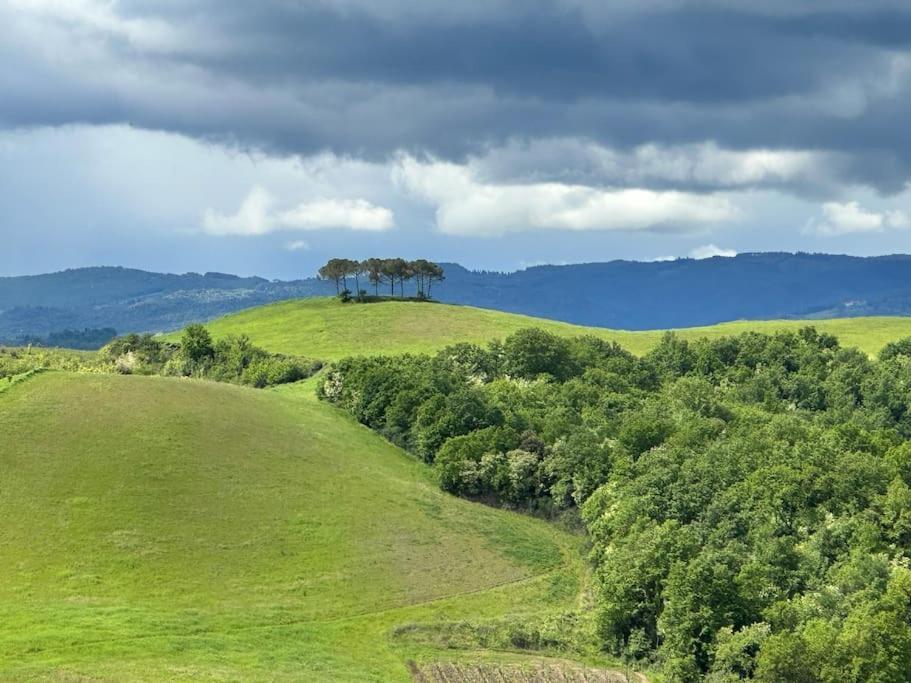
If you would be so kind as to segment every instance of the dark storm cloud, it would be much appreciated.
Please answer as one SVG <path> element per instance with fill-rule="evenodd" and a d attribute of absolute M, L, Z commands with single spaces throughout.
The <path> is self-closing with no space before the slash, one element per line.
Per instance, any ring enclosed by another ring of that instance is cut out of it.
<path fill-rule="evenodd" d="M 905 3 L 839 2 L 765 3 L 759 11 L 749 3 L 530 1 L 472 3 L 327 1 L 234 3 L 196 0 L 178 3 L 124 2 L 114 7 L 116 21 L 60 21 L 47 16 L 13 22 L 0 29 L 1 120 L 14 126 L 125 122 L 290 153 L 307 153 L 322 149 L 376 158 L 404 149 L 456 159 L 514 138 L 574 137 L 625 150 L 641 144 L 676 145 L 710 140 L 731 148 L 804 148 L 847 155 L 838 168 L 846 182 L 864 182 L 889 192 L 900 190 L 911 175 L 911 146 L 901 143 L 911 112 L 911 8 Z M 62 46 L 55 52 L 33 42 L 41 37 Z M 39 32 L 31 35 L 2 35 L 16 30 Z"/>
<path fill-rule="evenodd" d="M 745 102 L 812 91 L 837 80 L 863 76 L 884 65 L 880 48 L 896 43 L 911 24 L 911 12 L 868 15 L 855 11 L 812 17 L 778 17 L 710 7 L 622 12 L 595 21 L 577 7 L 541 1 L 516 3 L 513 12 L 446 21 L 418 20 L 405 14 L 400 22 L 361 11 L 340 12 L 320 3 L 260 3 L 232 9 L 221 4 L 206 16 L 223 36 L 230 36 L 233 50 L 191 60 L 209 69 L 256 83 L 289 84 L 309 79 L 426 87 L 444 82 L 489 87 L 504 97 L 564 102 L 582 99 L 652 100 L 717 104 Z"/>
<path fill-rule="evenodd" d="M 489 86 L 504 96 L 564 101 L 586 98 L 649 99 L 712 103 L 737 102 L 798 93 L 823 86 L 834 74 L 861 76 L 875 59 L 864 42 L 835 40 L 813 32 L 813 26 L 791 27 L 783 20 L 728 11 L 702 10 L 638 13 L 593 25 L 582 13 L 539 2 L 535 12 L 519 11 L 508 18 L 487 22 L 396 25 L 361 14 L 341 16 L 326 9 L 285 7 L 274 16 L 260 15 L 233 22 L 232 30 L 247 31 L 248 47 L 256 47 L 208 64 L 236 75 L 273 81 L 302 76 L 387 83 L 395 85 L 431 85 L 442 81 Z"/>

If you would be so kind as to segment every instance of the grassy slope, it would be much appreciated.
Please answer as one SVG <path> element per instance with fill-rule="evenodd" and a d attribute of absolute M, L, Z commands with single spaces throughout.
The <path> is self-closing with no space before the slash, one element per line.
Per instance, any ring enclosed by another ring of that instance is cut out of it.
<path fill-rule="evenodd" d="M 582 570 L 574 539 L 541 522 L 455 499 L 438 492 L 426 469 L 331 407 L 312 400 L 314 380 L 273 391 L 257 391 L 212 383 L 149 378 L 47 373 L 0 393 L 0 679 L 100 677 L 114 679 L 408 680 L 405 661 L 489 657 L 490 653 L 438 653 L 388 637 L 398 623 L 491 617 L 522 610 L 563 609 L 575 599 Z M 270 350 L 330 360 L 357 353 L 427 352 L 458 341 L 483 342 L 531 325 L 563 334 L 593 333 L 643 353 L 661 334 L 602 330 L 479 309 L 432 304 L 392 303 L 344 306 L 328 298 L 279 303 L 228 316 L 209 325 L 215 335 L 244 333 Z M 811 323 L 872 354 L 888 340 L 911 334 L 911 319 L 883 318 L 818 321 Z M 682 331 L 689 337 L 800 327 L 805 322 L 736 323 Z"/>
<path fill-rule="evenodd" d="M 427 660 L 439 656 L 389 639 L 389 629 L 400 622 L 496 616 L 525 606 L 565 605 L 575 594 L 573 539 L 542 522 L 463 501 L 439 492 L 424 466 L 301 390 L 261 391 L 199 381 L 52 372 L 40 375 L 0 395 L 0 670 L 0 679 L 76 680 L 79 676 L 139 680 L 194 678 L 222 680 L 407 680 L 406 659 Z"/>
<path fill-rule="evenodd" d="M 536 326 L 564 335 L 589 333 L 618 342 L 635 353 L 644 353 L 659 339 L 662 331 L 631 332 L 577 326 L 559 322 L 471 307 L 403 302 L 344 305 L 333 299 L 317 298 L 288 301 L 251 309 L 224 317 L 207 324 L 214 336 L 246 333 L 256 343 L 272 351 L 330 360 L 363 353 L 431 352 L 458 341 L 484 342 L 494 338 L 501 338 L 523 327 Z M 855 318 L 812 321 L 756 321 L 738 322 L 679 330 L 680 335 L 688 338 L 715 337 L 749 330 L 764 331 L 799 328 L 809 324 L 838 336 L 844 346 L 855 346 L 871 354 L 876 353 L 887 341 L 911 335 L 911 318 Z"/>

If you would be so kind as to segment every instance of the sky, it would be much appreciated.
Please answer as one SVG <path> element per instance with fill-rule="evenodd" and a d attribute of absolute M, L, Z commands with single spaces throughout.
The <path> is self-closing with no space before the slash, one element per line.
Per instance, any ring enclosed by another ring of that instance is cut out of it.
<path fill-rule="evenodd" d="M 461 263 L 471 268 L 513 270 L 543 263 L 701 258 L 757 251 L 807 251 L 864 255 L 911 252 L 911 3 L 903 0 L 459 0 L 0 0 L 0 275 L 30 274 L 91 265 L 121 265 L 168 272 L 215 271 L 280 278 L 311 276 L 328 257 L 400 256 Z"/>

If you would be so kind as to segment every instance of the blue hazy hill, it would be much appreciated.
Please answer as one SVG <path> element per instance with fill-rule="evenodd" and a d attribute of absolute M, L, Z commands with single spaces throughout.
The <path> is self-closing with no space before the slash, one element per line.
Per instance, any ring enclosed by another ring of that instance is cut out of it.
<path fill-rule="evenodd" d="M 583 324 L 628 329 L 654 329 L 711 324 L 736 319 L 804 318 L 911 314 L 911 255 L 858 257 L 822 254 L 752 253 L 729 258 L 643 262 L 626 261 L 533 267 L 510 273 L 472 271 L 456 264 L 444 264 L 447 280 L 434 289 L 434 296 L 442 301 L 484 307 Z M 10 343 L 25 338 L 44 338 L 62 330 L 113 328 L 119 332 L 171 330 L 196 320 L 206 320 L 229 312 L 278 300 L 335 293 L 333 285 L 313 278 L 279 281 L 217 273 L 164 274 L 117 267 L 74 269 L 45 275 L 0 278 L 0 339 Z"/>

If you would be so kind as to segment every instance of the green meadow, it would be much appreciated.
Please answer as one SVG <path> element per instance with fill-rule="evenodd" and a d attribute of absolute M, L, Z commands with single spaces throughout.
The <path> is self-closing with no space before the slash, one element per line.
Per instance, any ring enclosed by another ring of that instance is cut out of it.
<path fill-rule="evenodd" d="M 454 498 L 439 491 L 426 468 L 328 405 L 318 404 L 306 386 L 264 391 L 194 380 L 47 372 L 0 394 L 0 620 L 0 680 L 409 680 L 407 663 L 439 660 L 441 653 L 392 637 L 392 627 L 405 623 L 489 618 L 520 612 L 557 610 L 575 602 L 583 578 L 575 538 L 542 521 Z"/>
<path fill-rule="evenodd" d="M 229 315 L 206 324 L 215 337 L 231 334 L 246 334 L 255 343 L 273 352 L 299 355 L 326 360 L 334 360 L 353 355 L 416 353 L 434 352 L 447 345 L 465 341 L 479 343 L 502 338 L 524 327 L 537 327 L 566 336 L 589 334 L 617 342 L 635 354 L 643 354 L 661 338 L 662 331 L 625 331 L 581 326 L 492 310 L 442 304 L 388 301 L 368 304 L 343 304 L 333 298 L 311 298 L 277 303 Z M 766 332 L 798 329 L 807 325 L 836 335 L 844 346 L 856 347 L 873 355 L 889 341 L 911 335 L 911 317 L 874 317 L 818 320 L 739 321 L 704 327 L 685 328 L 675 332 L 686 339 L 713 338 L 749 331 Z"/>

